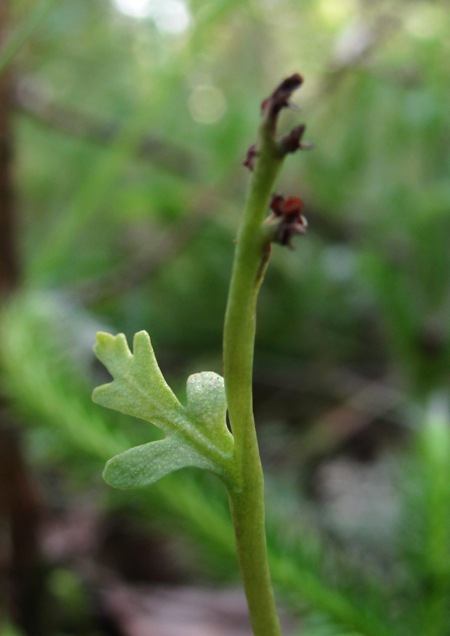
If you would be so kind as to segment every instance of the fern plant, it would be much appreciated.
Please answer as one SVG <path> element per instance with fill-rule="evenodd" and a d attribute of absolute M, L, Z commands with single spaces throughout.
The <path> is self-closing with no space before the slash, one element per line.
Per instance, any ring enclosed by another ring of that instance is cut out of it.
<path fill-rule="evenodd" d="M 166 438 L 132 448 L 109 460 L 104 471 L 105 480 L 115 487 L 132 488 L 151 484 L 170 473 L 188 466 L 210 470 L 221 478 L 227 488 L 236 541 L 236 547 L 253 629 L 255 636 L 280 636 L 281 630 L 275 606 L 269 570 L 266 545 L 263 478 L 252 408 L 252 376 L 256 305 L 258 294 L 268 262 L 272 242 L 290 246 L 292 236 L 304 233 L 306 225 L 302 212 L 303 202 L 297 197 L 272 196 L 274 183 L 286 155 L 306 146 L 302 142 L 305 125 L 298 126 L 285 136 L 277 139 L 277 124 L 281 110 L 288 107 L 291 95 L 304 82 L 300 74 L 294 74 L 283 81 L 261 105 L 261 120 L 257 143 L 249 149 L 245 163 L 252 173 L 249 195 L 239 232 L 225 320 L 223 345 L 224 379 L 211 371 L 190 376 L 187 382 L 187 406 L 182 405 L 167 384 L 158 366 L 148 333 L 141 331 L 135 335 L 131 352 L 123 334 L 115 336 L 99 332 L 95 348 L 96 355 L 112 375 L 113 381 L 96 389 L 93 398 L 99 404 L 148 421 L 160 427 Z M 227 426 L 227 410 L 231 431 Z"/>

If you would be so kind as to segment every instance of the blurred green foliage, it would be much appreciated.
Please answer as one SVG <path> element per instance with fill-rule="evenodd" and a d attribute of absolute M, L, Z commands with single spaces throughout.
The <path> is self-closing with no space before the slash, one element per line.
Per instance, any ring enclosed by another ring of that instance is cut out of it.
<path fill-rule="evenodd" d="M 432 2 L 385 2 L 371 8 L 357 2 L 281 3 L 181 3 L 174 3 L 172 20 L 176 24 L 177 8 L 184 7 L 190 21 L 184 32 L 164 31 L 153 18 L 139 19 L 121 14 L 112 2 L 60 2 L 15 58 L 26 105 L 17 118 L 19 184 L 24 222 L 22 238 L 27 277 L 31 285 L 64 287 L 81 293 L 88 282 L 99 281 L 89 298 L 92 307 L 128 333 L 148 325 L 165 347 L 218 350 L 234 234 L 245 191 L 246 175 L 240 165 L 253 134 L 257 104 L 275 80 L 296 68 L 306 77 L 301 104 L 309 135 L 317 148 L 307 156 L 296 157 L 279 187 L 305 197 L 312 232 L 293 255 L 276 253 L 262 302 L 259 337 L 260 348 L 297 354 L 304 360 L 336 357 L 335 363 L 354 364 L 371 357 L 364 342 L 367 328 L 414 389 L 428 391 L 446 380 L 448 357 L 448 209 L 450 200 L 448 134 L 447 12 Z M 102 288 L 102 277 L 125 268 L 131 281 L 123 280 L 120 293 Z M 27 18 L 27 2 L 14 6 L 18 25 Z M 138 152 L 145 137 L 150 137 L 146 162 Z M 33 112 L 33 89 L 44 101 L 37 113 Z M 80 134 L 77 117 L 85 117 L 85 135 Z M 184 241 L 176 232 L 178 226 L 191 235 Z M 175 232 L 177 246 L 170 248 L 170 232 Z M 182 307 L 183 329 L 177 320 Z"/>
<path fill-rule="evenodd" d="M 117 427 L 117 418 L 93 405 L 88 394 L 95 381 L 90 350 L 97 326 L 131 334 L 147 328 L 175 386 L 188 374 L 208 367 L 220 373 L 221 330 L 236 229 L 248 179 L 241 163 L 253 138 L 260 101 L 283 76 L 299 70 L 306 79 L 297 99 L 314 151 L 294 156 L 279 185 L 280 192 L 302 196 L 311 229 L 292 252 L 275 247 L 260 303 L 255 376 L 272 384 L 273 394 L 291 385 L 299 409 L 266 401 L 261 409 L 261 444 L 268 457 L 268 478 L 274 511 L 269 523 L 274 577 L 286 601 L 308 618 L 302 634 L 449 635 L 449 465 L 447 395 L 450 363 L 450 234 L 449 11 L 445 2 L 393 0 L 371 3 L 360 0 L 210 0 L 133 2 L 147 16 L 126 15 L 126 0 L 64 0 L 54 3 L 10 2 L 10 35 L 0 60 L 15 70 L 15 183 L 19 204 L 23 289 L 3 312 L 2 388 L 24 422 L 32 422 L 28 445 L 31 462 L 70 467 L 70 475 L 83 489 L 94 479 L 98 489 L 103 460 L 144 438 L 138 423 Z M 379 567 L 378 545 L 353 568 L 355 545 L 345 545 L 334 555 L 334 542 L 310 537 L 295 513 L 287 524 L 277 508 L 297 506 L 298 493 L 290 495 L 298 474 L 287 474 L 283 457 L 270 462 L 271 441 L 284 434 L 300 452 L 286 464 L 292 470 L 313 453 L 339 449 L 339 426 L 308 450 L 305 430 L 340 400 L 348 406 L 354 394 L 336 397 L 335 379 L 350 376 L 367 385 L 375 380 L 383 389 L 368 416 L 374 420 L 386 410 L 391 389 L 402 396 L 394 416 L 408 434 L 407 448 L 391 449 L 398 467 L 398 523 L 392 531 L 389 563 Z M 173 520 L 209 554 L 217 575 L 231 576 L 233 545 L 225 505 L 216 486 L 194 475 L 181 479 L 169 478 L 136 498 L 136 507 L 145 518 L 151 509 Z M 74 342 L 70 351 L 61 349 L 61 331 Z M 109 504 L 121 506 L 120 495 L 108 494 Z M 292 408 L 291 431 L 282 418 Z M 208 488 L 218 495 L 213 504 Z"/>

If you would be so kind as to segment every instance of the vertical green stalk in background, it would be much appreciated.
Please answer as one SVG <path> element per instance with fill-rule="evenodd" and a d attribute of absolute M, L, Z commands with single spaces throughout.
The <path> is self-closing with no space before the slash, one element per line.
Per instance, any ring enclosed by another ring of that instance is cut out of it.
<path fill-rule="evenodd" d="M 262 117 L 257 145 L 250 149 L 247 164 L 253 171 L 249 194 L 238 237 L 224 328 L 224 375 L 230 423 L 235 442 L 235 463 L 237 487 L 229 490 L 231 511 L 235 530 L 237 551 L 253 628 L 255 636 L 279 636 L 281 632 L 274 601 L 266 550 L 263 477 L 252 407 L 252 376 L 257 298 L 268 260 L 272 240 L 288 245 L 290 236 L 304 232 L 304 219 L 300 216 L 301 201 L 295 197 L 285 200 L 278 196 L 278 206 L 272 206 L 274 213 L 270 223 L 264 221 L 269 205 L 274 183 L 286 154 L 300 148 L 304 126 L 297 128 L 278 142 L 275 137 L 278 115 L 282 108 L 287 107 L 290 95 L 302 82 L 300 75 L 294 75 L 283 82 L 262 105 Z"/>

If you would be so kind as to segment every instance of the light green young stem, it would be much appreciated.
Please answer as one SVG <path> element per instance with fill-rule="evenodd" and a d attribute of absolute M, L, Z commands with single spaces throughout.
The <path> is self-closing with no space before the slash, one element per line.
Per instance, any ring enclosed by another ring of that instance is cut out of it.
<path fill-rule="evenodd" d="M 241 486 L 230 492 L 230 505 L 235 531 L 237 552 L 251 619 L 254 636 L 281 636 L 281 630 L 275 606 L 268 564 L 265 531 L 264 496 L 263 476 L 253 416 L 252 397 L 252 376 L 257 296 L 263 277 L 270 250 L 270 240 L 262 224 L 267 211 L 274 182 L 282 163 L 282 157 L 264 121 L 260 131 L 258 147 L 259 153 L 238 238 L 224 326 L 224 374 L 230 422 L 235 442 L 236 464 L 238 472 L 237 482 Z"/>

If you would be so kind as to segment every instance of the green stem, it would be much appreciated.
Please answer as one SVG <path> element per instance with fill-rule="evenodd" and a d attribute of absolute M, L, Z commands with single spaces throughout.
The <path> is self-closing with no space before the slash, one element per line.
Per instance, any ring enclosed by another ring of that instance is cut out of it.
<path fill-rule="evenodd" d="M 264 492 L 263 475 L 254 422 L 252 402 L 252 376 L 257 296 L 262 281 L 270 250 L 270 240 L 262 225 L 266 214 L 274 182 L 282 163 L 282 157 L 267 125 L 263 122 L 260 131 L 258 148 L 259 152 L 241 227 L 239 231 L 224 327 L 224 374 L 230 422 L 235 442 L 236 488 L 229 491 L 231 512 L 235 531 L 236 545 L 254 636 L 281 636 L 281 630 L 275 606 L 268 564 L 265 531 Z"/>

